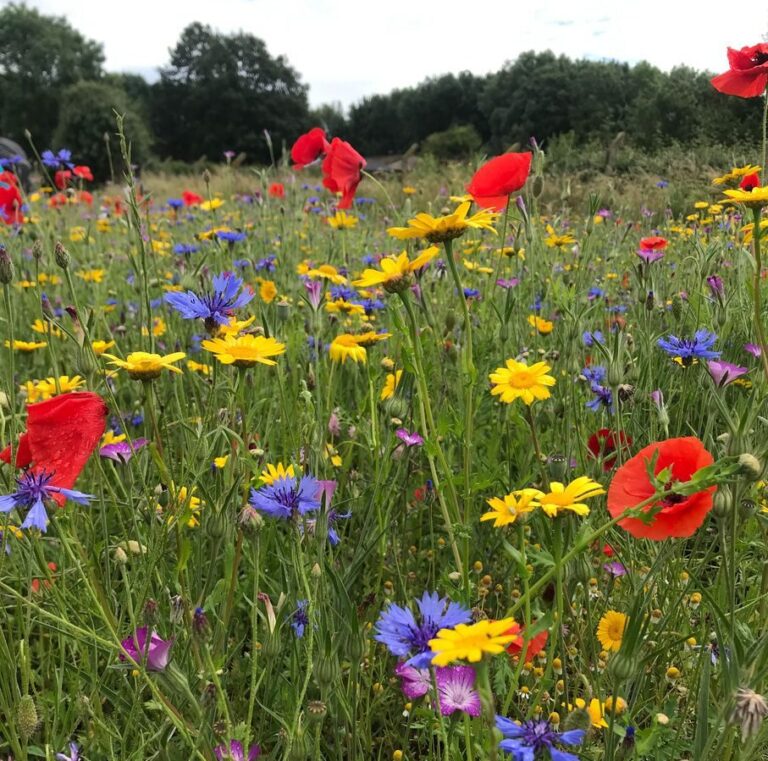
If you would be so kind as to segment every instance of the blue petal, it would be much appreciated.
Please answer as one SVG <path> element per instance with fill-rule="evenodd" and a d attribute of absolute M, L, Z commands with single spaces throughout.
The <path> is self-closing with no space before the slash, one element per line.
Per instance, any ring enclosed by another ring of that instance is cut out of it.
<path fill-rule="evenodd" d="M 549 750 L 552 761 L 579 761 L 577 756 L 569 752 L 559 750 L 553 747 L 550 747 Z"/>
<path fill-rule="evenodd" d="M 82 505 L 88 505 L 91 499 L 95 499 L 95 495 L 86 494 L 76 490 L 66 489 L 59 487 L 49 487 L 49 491 L 60 493 L 68 499 Z"/>
<path fill-rule="evenodd" d="M 23 530 L 33 527 L 37 528 L 42 532 L 46 532 L 48 521 L 47 513 L 43 504 L 42 500 L 38 499 L 31 508 L 20 528 Z"/>
<path fill-rule="evenodd" d="M 579 745 L 582 743 L 586 733 L 585 730 L 580 729 L 576 729 L 560 733 L 558 739 L 559 741 L 568 745 Z"/>
<path fill-rule="evenodd" d="M 524 730 L 522 726 L 507 718 L 496 715 L 496 727 L 505 737 L 514 739 L 523 736 Z"/>
<path fill-rule="evenodd" d="M 4 495 L 0 497 L 0 511 L 5 513 L 10 511 L 16 507 L 16 503 L 14 495 Z"/>

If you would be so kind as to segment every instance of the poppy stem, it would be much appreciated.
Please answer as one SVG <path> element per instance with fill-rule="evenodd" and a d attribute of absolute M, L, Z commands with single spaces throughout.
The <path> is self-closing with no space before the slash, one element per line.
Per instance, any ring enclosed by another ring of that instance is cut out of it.
<path fill-rule="evenodd" d="M 761 231 L 760 224 L 762 207 L 758 206 L 753 209 L 754 222 L 753 239 L 755 266 L 753 285 L 754 312 L 755 328 L 761 352 L 761 358 L 765 375 L 768 381 L 768 348 L 766 342 L 762 316 L 761 281 L 762 262 L 761 251 Z"/>

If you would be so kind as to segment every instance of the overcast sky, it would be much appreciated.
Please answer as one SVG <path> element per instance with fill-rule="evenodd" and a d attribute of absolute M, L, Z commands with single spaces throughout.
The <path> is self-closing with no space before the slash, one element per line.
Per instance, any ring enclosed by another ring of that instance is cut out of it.
<path fill-rule="evenodd" d="M 309 86 L 310 104 L 341 102 L 345 107 L 365 96 L 415 84 L 431 75 L 468 70 L 480 75 L 496 70 L 525 50 L 550 50 L 576 58 L 613 59 L 632 63 L 645 59 L 665 70 L 681 63 L 718 73 L 727 69 L 726 46 L 739 47 L 759 43 L 768 30 L 768 3 L 764 0 L 745 0 L 735 3 L 665 0 L 484 0 L 460 3 L 455 0 L 355 0 L 134 0 L 118 4 L 95 0 L 26 0 L 45 14 L 64 16 L 83 34 L 104 44 L 107 71 L 135 71 L 150 79 L 157 78 L 156 68 L 167 63 L 169 48 L 173 47 L 185 25 L 193 21 L 205 22 L 221 32 L 247 31 L 265 40 L 271 55 L 284 54 Z"/>

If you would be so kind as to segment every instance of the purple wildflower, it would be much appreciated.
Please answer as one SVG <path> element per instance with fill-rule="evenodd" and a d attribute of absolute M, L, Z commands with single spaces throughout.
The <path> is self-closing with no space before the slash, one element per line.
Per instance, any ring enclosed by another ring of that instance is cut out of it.
<path fill-rule="evenodd" d="M 190 290 L 185 293 L 177 292 L 165 293 L 164 299 L 172 308 L 179 312 L 184 319 L 203 319 L 207 330 L 212 331 L 218 326 L 227 325 L 235 309 L 242 307 L 252 300 L 253 294 L 250 289 L 239 292 L 243 284 L 242 279 L 231 273 L 225 272 L 213 277 L 213 292 L 199 296 Z"/>
<path fill-rule="evenodd" d="M 429 692 L 431 688 L 431 677 L 429 669 L 425 668 L 415 668 L 402 662 L 396 666 L 395 673 L 401 680 L 401 688 L 405 696 L 410 700 L 420 698 Z"/>
<path fill-rule="evenodd" d="M 246 757 L 244 747 L 240 741 L 234 740 L 230 740 L 228 748 L 226 744 L 219 745 L 214 748 L 214 752 L 218 761 L 253 761 L 260 755 L 261 751 L 259 745 L 255 744 L 251 746 Z"/>
<path fill-rule="evenodd" d="M 70 741 L 69 748 L 70 756 L 63 753 L 57 753 L 55 756 L 56 761 L 79 761 L 80 758 L 79 747 L 76 743 Z"/>
<path fill-rule="evenodd" d="M 151 671 L 164 671 L 168 664 L 172 645 L 174 640 L 164 640 L 153 630 L 148 638 L 149 631 L 147 626 L 137 629 L 133 636 L 127 638 L 121 642 L 125 654 L 119 655 L 121 662 L 129 659 L 137 663 L 145 661 L 147 669 Z"/>
<path fill-rule="evenodd" d="M 739 377 L 749 372 L 749 368 L 722 361 L 714 360 L 708 362 L 708 369 L 715 383 L 719 388 L 728 385 Z"/>
<path fill-rule="evenodd" d="M 664 251 L 662 250 L 640 249 L 636 251 L 637 256 L 641 258 L 646 264 L 650 264 L 659 260 L 664 257 Z"/>
<path fill-rule="evenodd" d="M 42 532 L 46 532 L 48 521 L 45 502 L 53 499 L 53 495 L 59 494 L 70 500 L 86 506 L 94 496 L 74 490 L 56 486 L 50 483 L 55 474 L 44 471 L 37 472 L 27 471 L 16 479 L 17 489 L 13 494 L 0 496 L 0 513 L 7 513 L 14 509 L 23 508 L 29 509 L 20 529 L 37 528 Z"/>
<path fill-rule="evenodd" d="M 306 280 L 304 283 L 308 296 L 309 303 L 315 311 L 319 308 L 321 301 L 323 287 L 321 281 L 314 281 Z"/>
<path fill-rule="evenodd" d="M 264 486 L 258 490 L 251 489 L 249 504 L 254 508 L 274 518 L 290 519 L 300 515 L 304 515 L 320 508 L 320 497 L 322 490 L 320 482 L 311 476 L 305 476 L 300 479 L 290 476 L 276 479 L 272 484 Z"/>
<path fill-rule="evenodd" d="M 725 294 L 724 289 L 723 279 L 717 275 L 711 275 L 706 278 L 706 282 L 709 287 L 712 294 L 717 300 L 722 302 L 722 300 Z"/>
<path fill-rule="evenodd" d="M 410 432 L 404 428 L 398 428 L 394 434 L 409 447 L 416 446 L 420 446 L 424 444 L 424 439 L 416 432 Z"/>
<path fill-rule="evenodd" d="M 664 400 L 663 393 L 660 389 L 656 389 L 650 393 L 650 397 L 653 402 L 658 408 L 662 408 L 664 405 Z"/>
<path fill-rule="evenodd" d="M 748 343 L 743 346 L 744 350 L 751 354 L 755 357 L 760 357 L 762 353 L 761 347 L 752 343 Z"/>
<path fill-rule="evenodd" d="M 519 278 L 501 278 L 497 279 L 496 284 L 498 286 L 505 289 L 510 289 L 515 287 L 520 283 Z"/>
<path fill-rule="evenodd" d="M 429 666 L 433 656 L 428 643 L 441 628 L 452 628 L 461 623 L 468 623 L 471 619 L 471 612 L 458 603 L 449 602 L 447 598 L 440 598 L 436 592 L 430 593 L 424 592 L 422 598 L 416 601 L 420 614 L 421 620 L 418 624 L 411 609 L 392 604 L 388 609 L 382 612 L 377 622 L 375 639 L 386 645 L 393 655 L 409 658 L 405 663 L 416 668 L 425 668 Z"/>
<path fill-rule="evenodd" d="M 456 711 L 460 711 L 474 717 L 480 716 L 481 710 L 481 704 L 479 694 L 474 688 L 476 675 L 474 669 L 470 666 L 452 666 L 436 669 L 436 677 L 438 700 L 441 713 L 445 716 L 450 715 Z"/>
<path fill-rule="evenodd" d="M 605 345 L 605 339 L 604 335 L 601 331 L 598 330 L 594 331 L 587 331 L 583 332 L 582 337 L 583 342 L 586 347 L 590 348 L 596 343 Z"/>
<path fill-rule="evenodd" d="M 138 438 L 132 442 L 124 441 L 112 443 L 102 446 L 99 450 L 99 455 L 103 458 L 107 458 L 123 464 L 127 463 L 138 450 L 148 444 L 148 440 L 144 438 Z"/>
<path fill-rule="evenodd" d="M 622 576 L 627 574 L 627 570 L 623 564 L 617 561 L 611 561 L 603 565 L 604 570 L 614 577 Z"/>
<path fill-rule="evenodd" d="M 291 625 L 297 638 L 302 638 L 306 627 L 309 623 L 309 617 L 307 612 L 308 600 L 297 600 L 297 607 L 292 616 Z"/>
<path fill-rule="evenodd" d="M 512 754 L 514 761 L 541 761 L 546 758 L 545 751 L 552 761 L 578 761 L 578 757 L 571 753 L 557 749 L 556 744 L 573 746 L 581 744 L 586 733 L 582 728 L 561 733 L 555 732 L 547 720 L 537 719 L 529 720 L 519 724 L 509 719 L 496 715 L 496 728 L 503 734 L 505 739 L 500 742 L 499 748 L 508 753 Z"/>

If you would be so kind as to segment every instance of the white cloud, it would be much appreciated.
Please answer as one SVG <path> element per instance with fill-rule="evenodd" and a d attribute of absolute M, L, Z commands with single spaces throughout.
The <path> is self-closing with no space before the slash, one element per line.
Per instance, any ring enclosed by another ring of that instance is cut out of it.
<path fill-rule="evenodd" d="M 168 52 L 188 23 L 197 20 L 224 32 L 243 30 L 262 38 L 273 55 L 284 54 L 309 86 L 312 105 L 337 100 L 346 105 L 366 95 L 415 84 L 430 75 L 467 70 L 484 75 L 526 50 L 551 50 L 574 57 L 605 58 L 634 62 L 645 59 L 666 70 L 680 63 L 717 72 L 727 69 L 726 48 L 757 43 L 768 28 L 768 12 L 764 0 L 743 0 L 735 13 L 721 9 L 712 13 L 700 2 L 660 0 L 569 0 L 543 0 L 536 2 L 513 0 L 486 0 L 480 3 L 462 3 L 439 0 L 390 0 L 386 3 L 340 0 L 183 0 L 137 0 L 118 6 L 108 6 L 101 0 L 27 0 L 29 4 L 48 14 L 64 16 L 83 34 L 104 44 L 108 70 L 149 72 L 168 62 Z"/>

